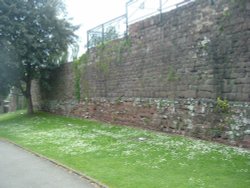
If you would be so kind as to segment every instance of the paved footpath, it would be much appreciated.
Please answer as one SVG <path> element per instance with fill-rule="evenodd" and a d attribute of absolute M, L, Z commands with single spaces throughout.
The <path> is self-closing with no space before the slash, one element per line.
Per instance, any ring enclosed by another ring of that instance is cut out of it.
<path fill-rule="evenodd" d="M 32 154 L 10 143 L 5 142 L 0 140 L 0 188 L 92 188 L 96 187 L 89 182 L 83 178 L 73 173 L 71 173 L 67 170 L 61 167 L 56 165 L 49 161 Z"/>

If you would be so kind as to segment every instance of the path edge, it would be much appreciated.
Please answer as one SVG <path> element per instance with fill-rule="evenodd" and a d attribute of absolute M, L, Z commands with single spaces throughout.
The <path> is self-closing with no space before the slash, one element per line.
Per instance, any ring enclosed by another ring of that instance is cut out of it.
<path fill-rule="evenodd" d="M 88 176 L 84 174 L 83 173 L 69 167 L 68 166 L 61 163 L 45 156 L 36 152 L 33 151 L 18 144 L 10 140 L 4 138 L 0 138 L 0 141 L 2 141 L 13 145 L 27 152 L 40 158 L 44 160 L 46 160 L 59 167 L 63 168 L 63 169 L 80 177 L 81 178 L 85 179 L 87 181 L 91 184 L 98 188 L 109 188 L 109 187 L 101 183 L 95 179 Z"/>

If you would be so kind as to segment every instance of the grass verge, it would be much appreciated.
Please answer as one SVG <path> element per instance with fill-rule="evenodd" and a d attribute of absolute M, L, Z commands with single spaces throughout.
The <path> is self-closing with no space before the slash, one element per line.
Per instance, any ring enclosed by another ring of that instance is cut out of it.
<path fill-rule="evenodd" d="M 14 142 L 30 150 L 52 159 L 94 178 L 107 185 L 114 188 L 164 188 L 171 187 L 189 188 L 199 187 L 218 188 L 222 187 L 233 188 L 244 188 L 250 187 L 250 152 L 239 148 L 235 148 L 218 144 L 176 136 L 171 136 L 164 134 L 132 128 L 111 125 L 89 120 L 83 120 L 52 115 L 44 113 L 38 113 L 33 116 L 24 115 L 22 112 L 0 115 L 0 137 Z"/>

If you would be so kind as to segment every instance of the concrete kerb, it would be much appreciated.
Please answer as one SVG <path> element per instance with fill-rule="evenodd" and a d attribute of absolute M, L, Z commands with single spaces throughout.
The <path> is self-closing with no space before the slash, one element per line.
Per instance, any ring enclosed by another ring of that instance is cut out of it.
<path fill-rule="evenodd" d="M 105 185 L 90 177 L 84 174 L 69 167 L 56 161 L 45 156 L 35 152 L 23 147 L 23 146 L 16 144 L 16 143 L 9 140 L 8 139 L 0 138 L 1 141 L 9 143 L 14 145 L 31 154 L 48 161 L 59 167 L 60 167 L 66 170 L 71 173 L 78 175 L 79 177 L 84 179 L 88 181 L 89 183 L 93 185 L 97 188 L 107 188 L 109 187 Z"/>

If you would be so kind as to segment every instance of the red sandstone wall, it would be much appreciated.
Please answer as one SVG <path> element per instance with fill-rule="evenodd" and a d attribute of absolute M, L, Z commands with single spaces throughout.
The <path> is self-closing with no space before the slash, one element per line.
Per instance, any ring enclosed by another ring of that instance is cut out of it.
<path fill-rule="evenodd" d="M 197 0 L 196 2 L 164 14 L 161 21 L 158 15 L 130 26 L 130 35 L 128 41 L 114 41 L 103 46 L 91 49 L 88 55 L 88 62 L 80 66 L 81 74 L 80 84 L 81 102 L 77 101 L 74 94 L 76 89 L 74 80 L 75 76 L 72 64 L 66 64 L 55 72 L 51 81 L 52 90 L 43 93 L 42 104 L 43 109 L 55 113 L 86 118 L 92 118 L 115 123 L 135 126 L 162 131 L 187 135 L 205 139 L 217 140 L 231 144 L 250 147 L 250 55 L 249 50 L 250 42 L 249 38 L 250 20 L 250 2 L 246 1 L 246 5 L 234 4 L 226 0 L 217 0 L 213 6 L 206 0 Z M 230 102 L 230 109 L 228 114 L 216 110 L 216 97 L 227 98 Z"/>

